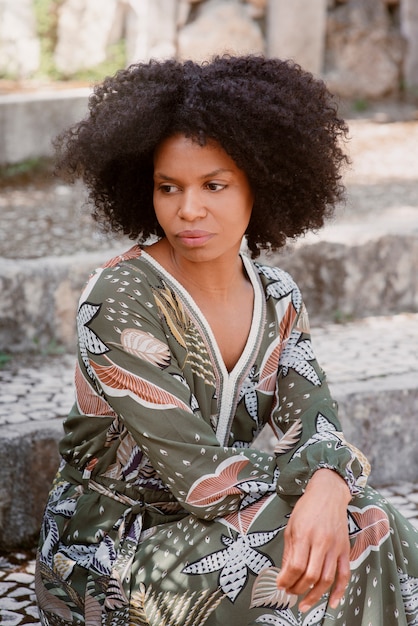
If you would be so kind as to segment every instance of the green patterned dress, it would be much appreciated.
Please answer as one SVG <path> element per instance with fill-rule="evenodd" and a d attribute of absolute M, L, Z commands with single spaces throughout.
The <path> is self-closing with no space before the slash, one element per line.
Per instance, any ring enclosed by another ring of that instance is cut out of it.
<path fill-rule="evenodd" d="M 227 371 L 208 323 L 186 290 L 138 245 L 94 272 L 81 298 L 77 318 L 79 349 L 75 375 L 76 401 L 66 423 L 60 450 L 63 460 L 52 487 L 43 520 L 36 575 L 36 594 L 43 625 L 222 626 L 389 626 L 418 625 L 418 532 L 376 492 L 365 485 L 369 469 L 366 459 L 344 439 L 324 374 L 316 362 L 311 346 L 306 312 L 297 286 L 285 272 L 241 257 L 255 294 L 252 324 L 246 347 L 232 372 Z M 275 583 L 283 548 L 283 533 L 294 504 L 314 472 L 322 467 L 335 469 L 346 481 L 353 496 L 347 511 L 351 544 L 351 581 L 337 610 L 329 608 L 326 594 L 314 608 L 305 614 L 298 612 L 298 598 L 277 590 Z M 268 422 L 278 437 L 274 455 L 252 447 L 252 441 Z"/>

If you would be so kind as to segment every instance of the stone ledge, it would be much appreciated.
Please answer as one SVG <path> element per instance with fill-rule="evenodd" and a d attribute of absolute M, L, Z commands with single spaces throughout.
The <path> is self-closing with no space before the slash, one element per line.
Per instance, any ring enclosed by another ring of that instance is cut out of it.
<path fill-rule="evenodd" d="M 58 465 L 59 459 L 57 444 L 63 433 L 61 420 L 49 420 L 42 422 L 27 422 L 11 426 L 2 426 L 0 436 L 0 457 L 2 461 L 0 469 L 0 549 L 9 549 L 15 547 L 32 546 L 39 533 L 40 523 L 45 505 L 47 494 Z"/>
<path fill-rule="evenodd" d="M 0 164 L 12 164 L 34 158 L 51 157 L 53 153 L 52 144 L 52 139 L 64 129 L 83 118 L 87 112 L 87 103 L 91 88 L 77 88 L 25 94 L 11 94 L 0 96 L 0 135 L 2 139 L 0 146 Z"/>
<path fill-rule="evenodd" d="M 326 242 L 304 245 L 268 259 L 268 263 L 274 263 L 291 273 L 301 288 L 312 321 L 334 321 L 365 317 L 371 315 L 394 314 L 405 311 L 418 311 L 418 237 L 402 235 L 393 236 L 389 235 L 356 246 Z M 0 290 L 2 294 L 0 305 L 0 350 L 14 352 L 43 349 L 52 344 L 60 344 L 72 352 L 75 339 L 75 312 L 81 290 L 90 272 L 109 258 L 124 251 L 120 249 L 62 257 L 48 257 L 30 260 L 17 260 L 1 259 L 0 272 Z"/>
<path fill-rule="evenodd" d="M 418 311 L 418 237 L 413 235 L 388 235 L 358 245 L 351 245 L 322 241 L 314 244 L 298 245 L 285 251 L 281 254 L 272 256 L 269 260 L 290 273 L 300 287 L 307 305 L 311 320 L 341 321 L 375 315 L 394 314 L 405 311 Z"/>

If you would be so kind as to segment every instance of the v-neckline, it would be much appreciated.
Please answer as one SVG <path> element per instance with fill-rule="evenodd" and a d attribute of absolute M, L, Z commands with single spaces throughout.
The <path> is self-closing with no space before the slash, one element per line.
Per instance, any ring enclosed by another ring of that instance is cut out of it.
<path fill-rule="evenodd" d="M 266 309 L 263 289 L 259 275 L 251 261 L 246 255 L 240 254 L 245 269 L 253 287 L 254 293 L 253 313 L 250 329 L 246 343 L 242 353 L 231 371 L 227 369 L 214 334 L 205 316 L 191 295 L 174 276 L 149 254 L 144 249 L 140 257 L 170 283 L 190 310 L 200 325 L 207 338 L 213 358 L 217 367 L 215 374 L 218 378 L 217 392 L 218 408 L 218 419 L 215 434 L 219 444 L 224 446 L 228 445 L 231 429 L 240 395 L 240 390 L 244 381 L 248 376 L 254 363 L 256 356 L 259 352 L 264 330 L 266 315 Z"/>
<path fill-rule="evenodd" d="M 239 374 L 246 365 L 254 350 L 260 330 L 263 313 L 263 304 L 264 300 L 260 281 L 257 273 L 250 259 L 245 254 L 240 254 L 241 259 L 252 286 L 254 294 L 253 308 L 250 328 L 244 348 L 233 368 L 229 371 L 226 366 L 217 341 L 210 325 L 205 315 L 193 297 L 181 283 L 165 268 L 143 248 L 141 256 L 170 282 L 173 284 L 187 304 L 192 309 L 208 336 L 220 373 L 225 380 L 239 377 Z"/>

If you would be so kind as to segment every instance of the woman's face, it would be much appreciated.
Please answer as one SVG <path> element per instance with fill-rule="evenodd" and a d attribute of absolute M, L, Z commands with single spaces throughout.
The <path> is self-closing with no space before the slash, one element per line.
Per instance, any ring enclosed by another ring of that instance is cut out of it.
<path fill-rule="evenodd" d="M 156 149 L 154 157 L 154 191 L 153 198 L 156 217 L 174 251 L 192 261 L 207 261 L 222 258 L 228 259 L 237 255 L 250 218 L 253 204 L 253 195 L 246 175 L 221 147 L 218 143 L 209 140 L 204 147 L 183 135 L 177 134 L 166 139 Z"/>

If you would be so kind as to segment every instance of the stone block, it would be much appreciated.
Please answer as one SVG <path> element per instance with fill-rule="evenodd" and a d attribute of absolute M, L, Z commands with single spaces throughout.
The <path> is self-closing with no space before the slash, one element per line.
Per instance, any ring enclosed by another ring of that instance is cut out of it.
<path fill-rule="evenodd" d="M 406 42 L 406 49 L 404 59 L 403 75 L 405 82 L 406 88 L 413 89 L 416 95 L 418 88 L 418 4 L 416 0 L 402 0 L 401 5 L 401 30 Z"/>
<path fill-rule="evenodd" d="M 65 75 L 72 75 L 78 71 L 96 66 L 105 61 L 107 57 L 108 47 L 112 40 L 119 39 L 122 33 L 122 22 L 118 11 L 119 5 L 119 0 L 74 0 L 64 0 L 59 9 L 57 43 L 54 54 L 54 61 L 57 69 Z M 115 23 L 119 24 L 120 33 L 115 33 Z"/>
<path fill-rule="evenodd" d="M 327 0 L 285 0 L 269 0 L 267 14 L 267 48 L 269 56 L 286 59 L 290 58 L 297 62 L 306 70 L 318 75 L 322 72 L 325 40 L 325 32 L 327 5 Z"/>
<path fill-rule="evenodd" d="M 361 245 L 346 245 L 341 243 L 321 242 L 310 245 L 298 246 L 268 259 L 270 263 L 276 264 L 290 273 L 299 285 L 309 306 L 310 319 L 327 321 L 365 317 L 371 315 L 391 314 L 406 311 L 414 312 L 418 310 L 418 276 L 416 270 L 418 266 L 418 240 L 415 236 L 387 235 L 377 239 L 368 241 Z"/>
<path fill-rule="evenodd" d="M 126 36 L 127 58 L 128 63 L 145 62 L 151 59 L 164 59 L 176 56 L 177 12 L 181 8 L 177 6 L 177 0 L 131 0 L 130 9 L 126 18 Z M 183 14 L 185 8 L 183 5 Z"/>
<path fill-rule="evenodd" d="M 79 89 L 33 93 L 29 94 L 11 94 L 0 96 L 0 135 L 3 139 L 0 143 L 0 164 L 13 164 L 29 159 L 36 159 L 42 157 L 51 157 L 53 153 L 52 139 L 65 128 L 78 121 L 86 115 L 88 97 L 91 89 L 83 88 Z"/>
<path fill-rule="evenodd" d="M 376 381 L 375 388 L 369 383 L 364 391 L 348 390 L 341 392 L 336 385 L 334 393 L 339 405 L 340 416 L 346 438 L 360 449 L 370 461 L 372 468 L 370 483 L 375 486 L 387 485 L 402 481 L 418 482 L 418 457 L 417 452 L 418 430 L 418 389 L 415 375 L 409 387 L 390 389 L 390 380 L 386 380 L 382 386 Z"/>
<path fill-rule="evenodd" d="M 392 30 L 386 6 L 381 2 L 374 0 L 351 0 L 333 9 L 328 18 L 327 30 L 325 79 L 331 91 L 345 98 L 364 98 L 376 99 L 399 93 L 403 48 L 403 42 L 399 32 Z"/>
<path fill-rule="evenodd" d="M 20 79 L 29 77 L 40 68 L 40 42 L 36 30 L 36 23 L 32 0 L 1 0 L 0 5 L 0 74 L 16 77 Z"/>
<path fill-rule="evenodd" d="M 236 0 L 209 0 L 201 5 L 196 19 L 179 30 L 178 37 L 178 56 L 183 59 L 190 58 L 199 61 L 207 60 L 216 54 L 228 53 L 243 54 L 264 52 L 264 39 L 260 28 L 249 16 L 244 5 Z"/>
<path fill-rule="evenodd" d="M 59 462 L 57 442 L 63 436 L 62 421 L 57 419 L 35 423 L 27 422 L 10 426 L 2 425 L 0 433 L 0 457 L 2 461 L 0 468 L 0 549 L 20 548 L 33 545 L 39 533 L 40 525 L 48 493 Z"/>
<path fill-rule="evenodd" d="M 75 341 L 75 319 L 78 300 L 82 289 L 91 271 L 112 256 L 112 250 L 105 253 L 95 253 L 70 257 L 48 257 L 41 259 L 20 261 L 3 259 L 0 274 L 0 288 L 2 295 L 0 306 L 0 348 L 8 352 L 18 352 L 38 350 L 47 350 L 51 343 L 63 345 L 73 352 Z"/>
<path fill-rule="evenodd" d="M 326 242 L 298 246 L 285 252 L 263 259 L 288 271 L 299 285 L 307 303 L 312 321 L 338 321 L 377 315 L 418 311 L 418 238 L 411 236 L 387 236 L 355 246 Z M 0 271 L 0 350 L 17 352 L 46 349 L 52 344 L 62 345 L 72 352 L 75 344 L 75 315 L 80 292 L 90 272 L 107 260 L 121 252 L 120 249 L 63 257 L 26 260 L 3 259 Z"/>

